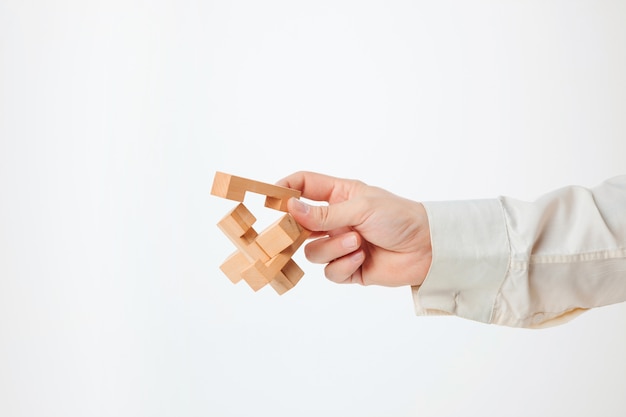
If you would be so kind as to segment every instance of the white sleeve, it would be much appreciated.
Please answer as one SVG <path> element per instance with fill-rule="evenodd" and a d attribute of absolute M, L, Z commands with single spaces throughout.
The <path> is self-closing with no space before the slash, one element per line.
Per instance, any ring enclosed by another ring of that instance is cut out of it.
<path fill-rule="evenodd" d="M 411 288 L 417 315 L 450 314 L 482 322 L 519 327 L 544 327 L 564 322 L 591 308 L 626 301 L 626 176 L 619 176 L 591 189 L 573 186 L 560 189 L 545 195 L 534 202 L 524 202 L 505 197 L 489 200 L 424 203 L 430 223 L 433 254 L 431 267 L 423 285 Z"/>

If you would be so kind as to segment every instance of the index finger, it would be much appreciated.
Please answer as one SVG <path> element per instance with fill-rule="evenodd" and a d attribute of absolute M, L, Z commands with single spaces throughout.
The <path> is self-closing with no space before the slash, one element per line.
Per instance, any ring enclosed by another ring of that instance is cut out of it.
<path fill-rule="evenodd" d="M 288 176 L 277 182 L 277 185 L 294 189 L 301 191 L 302 197 L 317 201 L 324 201 L 332 203 L 348 200 L 352 191 L 358 182 L 354 180 L 348 180 L 314 172 L 304 171 L 299 171 Z"/>

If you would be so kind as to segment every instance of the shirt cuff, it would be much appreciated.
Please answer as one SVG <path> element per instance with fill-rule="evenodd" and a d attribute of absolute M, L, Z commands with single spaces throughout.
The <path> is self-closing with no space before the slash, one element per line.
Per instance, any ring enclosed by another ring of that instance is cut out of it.
<path fill-rule="evenodd" d="M 487 323 L 491 322 L 495 300 L 507 272 L 509 264 L 510 248 L 502 205 L 498 199 L 449 202 L 427 202 L 423 203 L 428 215 L 432 247 L 432 264 L 423 285 L 411 287 L 416 315 L 452 315 Z"/>

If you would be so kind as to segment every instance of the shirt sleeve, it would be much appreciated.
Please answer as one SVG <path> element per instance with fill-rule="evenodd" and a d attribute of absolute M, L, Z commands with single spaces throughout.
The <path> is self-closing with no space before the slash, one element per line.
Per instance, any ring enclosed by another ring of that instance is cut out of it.
<path fill-rule="evenodd" d="M 591 189 L 575 186 L 566 187 L 547 194 L 532 203 L 505 197 L 483 200 L 448 202 L 424 202 L 431 230 L 432 248 L 432 262 L 430 270 L 423 284 L 412 288 L 416 315 L 453 315 L 482 322 L 517 327 L 539 328 L 560 324 L 591 308 L 626 301 L 626 176 L 619 176 Z"/>

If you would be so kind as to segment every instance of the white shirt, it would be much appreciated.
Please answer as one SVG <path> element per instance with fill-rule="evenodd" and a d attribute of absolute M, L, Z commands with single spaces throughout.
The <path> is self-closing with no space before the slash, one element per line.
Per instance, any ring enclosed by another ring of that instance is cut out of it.
<path fill-rule="evenodd" d="M 591 189 L 573 186 L 556 190 L 531 203 L 504 197 L 496 199 L 450 202 L 424 202 L 430 223 L 432 246 L 432 265 L 423 285 L 411 288 L 417 315 L 450 314 L 482 322 L 519 327 L 544 327 L 564 322 L 590 308 L 626 301 L 626 176 L 619 176 Z"/>

